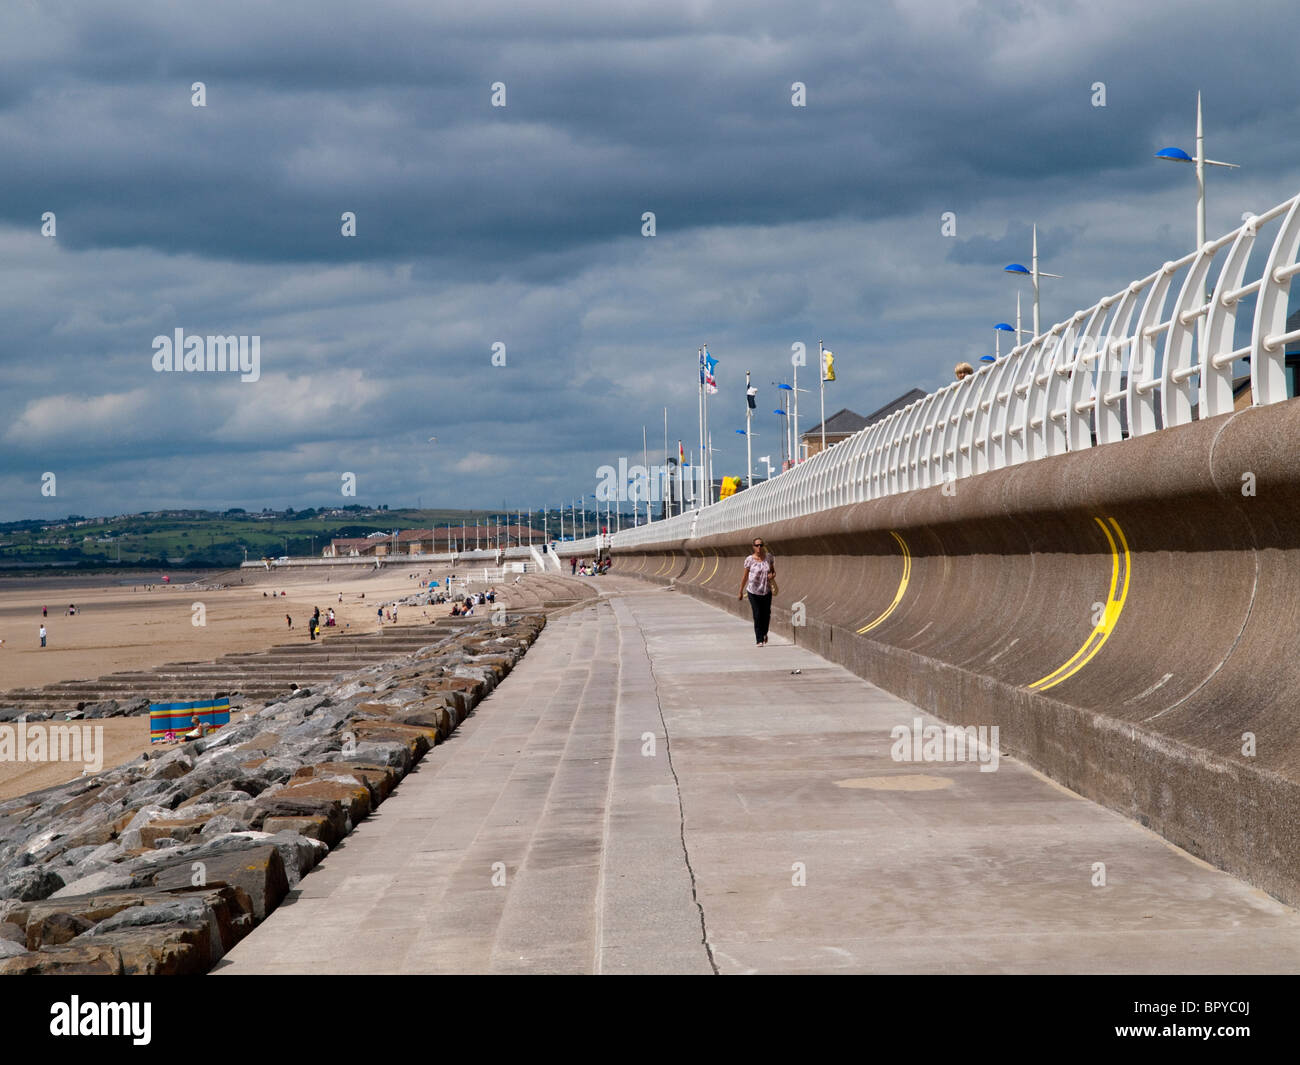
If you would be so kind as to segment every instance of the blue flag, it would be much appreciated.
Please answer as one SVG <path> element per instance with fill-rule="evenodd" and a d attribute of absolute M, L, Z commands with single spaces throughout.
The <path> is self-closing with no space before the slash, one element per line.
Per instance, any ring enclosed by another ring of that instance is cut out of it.
<path fill-rule="evenodd" d="M 705 368 L 703 379 L 708 394 L 717 394 L 717 385 L 715 372 L 718 361 L 708 353 L 707 346 L 702 351 Z"/>

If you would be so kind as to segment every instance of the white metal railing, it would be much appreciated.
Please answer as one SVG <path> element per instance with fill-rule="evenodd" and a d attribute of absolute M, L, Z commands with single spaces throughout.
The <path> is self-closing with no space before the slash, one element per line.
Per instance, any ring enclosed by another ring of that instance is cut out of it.
<path fill-rule="evenodd" d="M 611 536 L 613 547 L 624 548 L 724 533 L 943 483 L 1032 460 L 1097 446 L 1226 413 L 1233 409 L 1233 365 L 1248 357 L 1253 405 L 1267 405 L 1287 400 L 1285 350 L 1300 339 L 1300 331 L 1286 328 L 1291 281 L 1300 271 L 1300 194 L 1259 215 L 1247 218 L 1241 226 L 1077 313 L 963 380 L 947 385 L 791 469 L 719 503 Z M 1249 283 L 1244 278 L 1262 230 L 1275 223 L 1276 233 L 1262 268 Z M 1255 296 L 1249 342 L 1235 347 L 1239 302 Z M 1221 263 L 1209 301 L 1203 293 L 1216 262 Z"/>
<path fill-rule="evenodd" d="M 598 534 L 586 538 L 570 541 L 557 541 L 553 543 L 554 552 L 559 556 L 567 558 L 577 556 L 588 556 L 595 557 L 602 545 L 602 541 L 609 538 Z"/>

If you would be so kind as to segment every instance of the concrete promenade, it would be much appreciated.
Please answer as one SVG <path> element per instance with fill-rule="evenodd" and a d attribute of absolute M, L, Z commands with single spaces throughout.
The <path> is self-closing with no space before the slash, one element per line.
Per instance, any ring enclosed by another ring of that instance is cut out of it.
<path fill-rule="evenodd" d="M 936 719 L 779 637 L 756 649 L 749 625 L 687 596 L 622 577 L 596 580 L 602 599 L 554 618 L 519 667 L 266 921 L 219 964 L 216 973 L 716 972 L 1077 973 L 1293 972 L 1300 968 L 1300 913 L 1182 852 L 1137 824 L 1064 790 L 1005 754 L 996 772 L 980 772 L 978 763 L 899 763 L 890 759 L 891 727 Z M 1094 886 L 1097 862 L 1105 865 L 1105 886 Z"/>

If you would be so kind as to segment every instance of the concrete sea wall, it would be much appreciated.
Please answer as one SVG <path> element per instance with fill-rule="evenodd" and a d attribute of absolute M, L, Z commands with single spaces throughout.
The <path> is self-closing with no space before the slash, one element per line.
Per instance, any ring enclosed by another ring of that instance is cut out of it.
<path fill-rule="evenodd" d="M 847 506 L 734 534 L 615 551 L 617 572 L 669 585 L 748 618 L 748 605 L 737 601 L 741 563 L 755 534 L 762 535 L 776 556 L 780 590 L 773 607 L 773 629 L 951 723 L 1000 726 L 1002 748 L 1070 788 L 1148 826 L 1174 843 L 1292 904 L 1300 903 L 1300 437 L 1300 400 L 1239 412 L 1094 449 L 1026 463 L 947 485 Z"/>

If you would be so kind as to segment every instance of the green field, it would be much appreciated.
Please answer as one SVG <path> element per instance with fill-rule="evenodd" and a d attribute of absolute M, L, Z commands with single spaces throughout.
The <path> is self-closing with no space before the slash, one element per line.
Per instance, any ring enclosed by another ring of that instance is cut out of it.
<path fill-rule="evenodd" d="M 223 568 L 263 557 L 319 555 L 333 538 L 360 537 L 373 532 L 467 524 L 472 527 L 476 519 L 484 523 L 501 512 L 440 510 L 357 510 L 323 516 L 313 511 L 280 514 L 191 511 L 178 516 L 136 515 L 111 518 L 101 522 L 74 525 L 71 521 L 26 521 L 0 524 L 0 563 L 7 571 L 24 564 L 41 565 L 53 563 L 71 567 L 100 566 L 119 563 L 126 566 L 162 564 Z M 540 515 L 534 515 L 534 525 L 541 532 Z M 555 533 L 555 517 L 550 520 Z"/>

